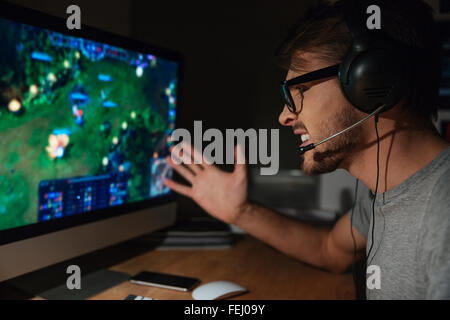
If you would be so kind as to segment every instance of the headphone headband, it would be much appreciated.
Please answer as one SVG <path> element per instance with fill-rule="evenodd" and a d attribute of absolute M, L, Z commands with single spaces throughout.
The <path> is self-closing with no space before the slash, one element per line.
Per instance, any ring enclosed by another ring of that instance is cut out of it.
<path fill-rule="evenodd" d="M 336 3 L 335 6 L 338 12 L 342 14 L 345 22 L 353 39 L 357 38 L 366 33 L 370 30 L 367 29 L 363 19 L 366 15 L 366 10 L 364 10 L 364 6 L 366 8 L 368 7 L 361 4 L 368 2 L 364 0 L 359 1 L 351 0 L 344 0 Z"/>
<path fill-rule="evenodd" d="M 385 111 L 395 106 L 405 94 L 409 85 L 411 68 L 408 59 L 409 53 L 406 46 L 392 39 L 382 30 L 369 30 L 366 25 L 366 20 L 368 16 L 366 12 L 369 2 L 365 0 L 341 0 L 335 4 L 338 11 L 342 13 L 352 38 L 352 45 L 341 64 L 339 72 L 339 78 L 343 92 L 346 97 L 355 108 L 368 114 L 373 112 L 383 105 Z M 377 4 L 379 1 L 371 1 L 370 4 Z"/>

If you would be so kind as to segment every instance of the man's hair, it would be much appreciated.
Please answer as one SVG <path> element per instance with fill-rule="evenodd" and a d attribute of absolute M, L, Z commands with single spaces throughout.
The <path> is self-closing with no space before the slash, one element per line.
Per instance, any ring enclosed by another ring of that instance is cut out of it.
<path fill-rule="evenodd" d="M 437 111 L 441 71 L 441 47 L 438 29 L 433 17 L 433 9 L 421 0 L 380 0 L 376 2 L 380 7 L 381 11 L 382 31 L 391 38 L 412 48 L 418 48 L 421 54 L 417 54 L 411 59 L 412 63 L 411 67 L 413 71 L 412 86 L 405 97 L 405 106 L 418 116 L 429 119 L 436 116 Z M 331 64 L 338 64 L 342 62 L 352 43 L 352 39 L 342 13 L 331 3 L 322 3 L 308 11 L 289 32 L 287 38 L 278 49 L 276 55 L 277 62 L 282 68 L 300 71 L 304 71 L 306 62 L 299 53 L 312 52 L 318 59 Z M 339 0 L 341 2 L 350 0 Z"/>

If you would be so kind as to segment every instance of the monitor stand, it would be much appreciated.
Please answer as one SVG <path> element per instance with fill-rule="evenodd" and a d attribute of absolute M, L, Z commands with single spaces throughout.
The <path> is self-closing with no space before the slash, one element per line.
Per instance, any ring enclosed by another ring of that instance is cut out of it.
<path fill-rule="evenodd" d="M 22 299 L 28 295 L 27 299 L 35 298 L 49 300 L 86 300 L 106 290 L 129 280 L 130 275 L 112 270 L 103 269 L 81 277 L 81 289 L 77 289 L 69 290 L 66 283 L 42 292 L 37 291 L 32 285 L 22 282 L 15 283 L 15 280 L 8 281 L 9 290 L 14 290 L 17 292 L 22 292 L 23 296 L 21 297 L 16 294 L 17 298 Z M 127 297 L 123 297 L 124 300 Z"/>
<path fill-rule="evenodd" d="M 76 300 L 89 299 L 97 294 L 121 283 L 129 280 L 132 275 L 120 272 L 109 270 L 114 266 L 118 265 L 133 258 L 155 249 L 155 245 L 143 244 L 139 244 L 132 240 L 87 254 L 83 256 L 74 258 L 40 270 L 0 283 L 0 300 L 4 299 L 9 300 L 19 300 L 32 299 L 38 297 L 45 299 L 67 300 Z M 79 266 L 81 273 L 81 290 L 68 290 L 66 285 L 68 278 L 72 275 L 67 273 L 68 266 L 73 265 Z"/>
<path fill-rule="evenodd" d="M 82 285 L 80 290 L 75 289 L 70 291 L 65 284 L 38 294 L 38 297 L 48 300 L 86 300 L 106 290 L 129 280 L 130 275 L 115 271 L 104 269 L 81 277 L 81 283 Z"/>

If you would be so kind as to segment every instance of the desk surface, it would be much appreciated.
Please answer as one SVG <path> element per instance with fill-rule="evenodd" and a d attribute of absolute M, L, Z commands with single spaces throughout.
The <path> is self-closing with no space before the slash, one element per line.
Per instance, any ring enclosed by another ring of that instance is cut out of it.
<path fill-rule="evenodd" d="M 154 250 L 133 258 L 109 269 L 132 274 L 146 270 L 199 278 L 202 284 L 219 280 L 233 281 L 247 288 L 250 293 L 230 299 L 234 300 L 285 300 L 308 299 L 355 299 L 355 292 L 351 274 L 337 275 L 322 271 L 303 264 L 277 251 L 271 247 L 249 236 L 238 236 L 235 246 L 230 249 L 206 250 Z M 93 297 L 92 300 L 122 300 L 131 294 L 138 295 L 160 300 L 192 300 L 191 292 L 181 292 L 134 284 L 127 282 L 112 288 Z"/>

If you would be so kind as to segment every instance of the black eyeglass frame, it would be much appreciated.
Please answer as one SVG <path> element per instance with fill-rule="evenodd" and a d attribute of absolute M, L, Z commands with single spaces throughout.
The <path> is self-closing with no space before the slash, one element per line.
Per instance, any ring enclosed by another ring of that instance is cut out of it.
<path fill-rule="evenodd" d="M 297 113 L 296 107 L 290 91 L 289 87 L 303 83 L 308 83 L 306 82 L 314 81 L 338 75 L 340 66 L 339 64 L 316 70 L 311 72 L 292 79 L 283 81 L 281 84 L 281 91 L 284 102 L 290 112 Z M 303 98 L 302 100 L 302 105 L 299 111 L 301 113 L 303 106 Z"/>

